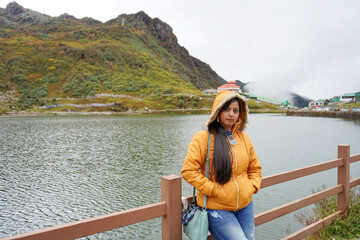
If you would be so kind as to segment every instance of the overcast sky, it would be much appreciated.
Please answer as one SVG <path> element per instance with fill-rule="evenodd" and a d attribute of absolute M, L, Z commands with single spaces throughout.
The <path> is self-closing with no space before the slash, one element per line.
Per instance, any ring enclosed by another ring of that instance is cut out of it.
<path fill-rule="evenodd" d="M 105 22 L 123 13 L 130 14 L 143 11 L 153 18 L 157 17 L 171 26 L 181 46 L 185 47 L 191 55 L 207 63 L 222 77 L 227 81 L 238 80 L 245 82 L 252 82 L 255 91 L 260 94 L 272 96 L 281 91 L 294 91 L 302 95 L 313 99 L 328 98 L 350 92 L 360 92 L 360 0 L 354 0 L 247 0 L 129 0 L 103 0 L 99 1 L 79 0 L 63 0 L 59 1 L 39 0 L 17 0 L 16 2 L 24 7 L 52 16 L 57 16 L 67 13 L 77 18 L 90 17 Z M 5 8 L 10 1 L 0 0 L 0 7 Z"/>

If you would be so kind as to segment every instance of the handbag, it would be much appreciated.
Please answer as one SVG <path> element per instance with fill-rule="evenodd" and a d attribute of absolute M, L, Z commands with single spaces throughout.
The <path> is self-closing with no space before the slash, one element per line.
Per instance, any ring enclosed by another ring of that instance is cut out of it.
<path fill-rule="evenodd" d="M 195 190 L 196 190 L 194 186 L 193 194 L 193 198 L 192 202 L 182 216 L 183 229 L 186 235 L 192 240 L 206 240 L 208 236 L 208 217 L 206 209 L 207 197 L 208 196 L 204 195 L 204 207 L 201 207 L 196 204 Z M 210 133 L 209 131 L 207 155 L 206 160 L 206 177 L 209 178 L 209 161 L 210 139 Z"/>

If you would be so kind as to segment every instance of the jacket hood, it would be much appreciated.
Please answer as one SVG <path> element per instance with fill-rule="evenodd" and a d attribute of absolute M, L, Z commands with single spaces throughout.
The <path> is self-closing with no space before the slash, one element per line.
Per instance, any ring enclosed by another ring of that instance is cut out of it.
<path fill-rule="evenodd" d="M 248 122 L 248 107 L 246 98 L 232 91 L 222 91 L 217 94 L 217 95 L 214 100 L 210 117 L 208 121 L 204 124 L 208 127 L 217 117 L 221 109 L 225 104 L 225 103 L 234 98 L 238 98 L 239 99 L 241 103 L 240 110 L 240 116 L 241 122 L 238 124 L 234 124 L 237 125 L 239 130 L 241 131 L 245 130 L 246 126 Z"/>

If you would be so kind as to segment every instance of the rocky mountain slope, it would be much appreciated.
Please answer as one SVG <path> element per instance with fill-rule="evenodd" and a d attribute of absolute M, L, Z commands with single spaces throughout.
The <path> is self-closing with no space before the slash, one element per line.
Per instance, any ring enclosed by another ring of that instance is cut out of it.
<path fill-rule="evenodd" d="M 89 18 L 78 19 L 66 13 L 58 17 L 52 17 L 23 7 L 13 1 L 4 9 L 0 9 L 0 93 L 11 92 L 16 102 L 16 107 L 23 109 L 36 105 L 43 105 L 48 103 L 49 99 L 82 97 L 101 93 L 116 94 L 126 94 L 140 96 L 186 93 L 199 94 L 202 89 L 215 88 L 225 82 L 209 65 L 190 55 L 184 47 L 180 46 L 170 26 L 157 18 L 151 18 L 144 12 L 133 14 L 123 14 L 105 23 Z"/>

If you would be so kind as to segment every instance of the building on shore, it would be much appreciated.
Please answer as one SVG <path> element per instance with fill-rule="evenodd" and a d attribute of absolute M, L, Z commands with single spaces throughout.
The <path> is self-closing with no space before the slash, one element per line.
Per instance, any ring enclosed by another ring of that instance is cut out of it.
<path fill-rule="evenodd" d="M 308 107 L 310 108 L 308 109 L 318 108 L 316 107 L 321 107 L 325 106 L 329 104 L 330 100 L 326 99 L 318 99 L 320 100 L 312 101 L 310 102 Z"/>
<path fill-rule="evenodd" d="M 340 101 L 340 96 L 335 96 L 331 98 L 330 101 L 331 103 L 335 103 Z"/>
<path fill-rule="evenodd" d="M 342 95 L 340 101 L 345 102 L 355 102 L 355 93 L 344 93 L 346 94 Z"/>
<path fill-rule="evenodd" d="M 355 100 L 356 102 L 360 102 L 360 92 L 356 92 L 355 95 Z"/>
<path fill-rule="evenodd" d="M 228 90 L 233 91 L 240 94 L 244 94 L 243 93 L 240 87 L 241 86 L 236 85 L 236 82 L 234 81 L 230 81 L 226 84 L 222 85 L 217 88 L 217 92 Z"/>

